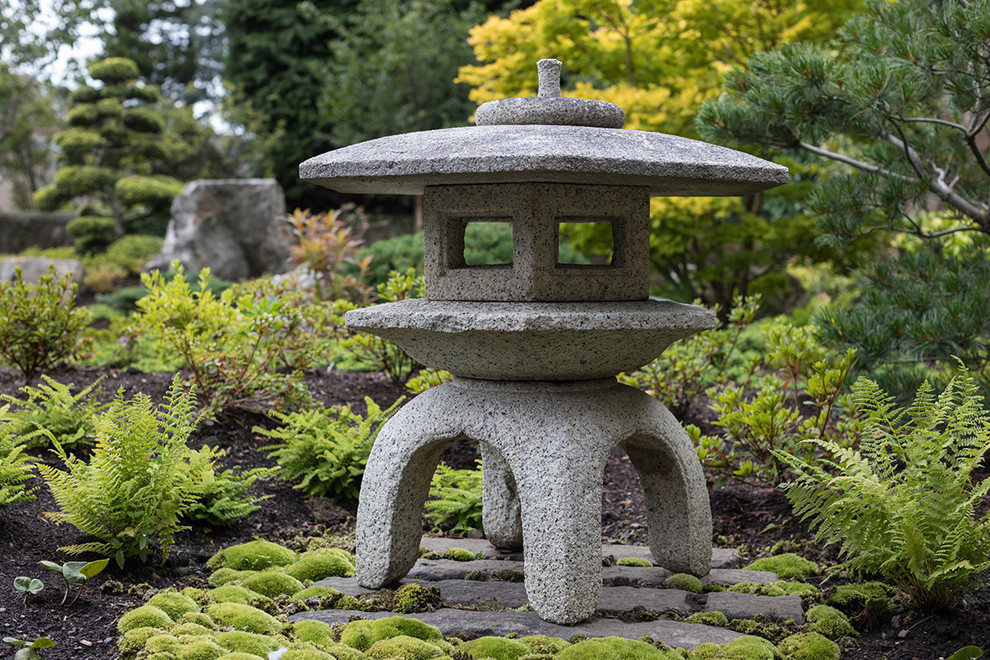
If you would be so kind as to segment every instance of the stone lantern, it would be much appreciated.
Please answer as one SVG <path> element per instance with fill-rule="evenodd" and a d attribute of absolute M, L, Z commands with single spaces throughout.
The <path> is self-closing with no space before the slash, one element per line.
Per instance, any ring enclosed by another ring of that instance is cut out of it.
<path fill-rule="evenodd" d="M 423 194 L 426 297 L 347 312 L 347 325 L 393 341 L 422 363 L 452 372 L 454 379 L 415 398 L 382 427 L 369 458 L 360 495 L 357 525 L 357 581 L 366 588 L 379 588 L 403 578 L 417 560 L 423 506 L 442 451 L 458 440 L 477 440 L 482 452 L 485 533 L 496 547 L 523 547 L 526 594 L 534 609 L 545 621 L 575 623 L 593 614 L 601 592 L 601 496 L 605 463 L 616 445 L 626 450 L 644 488 L 651 552 L 657 563 L 673 571 L 707 575 L 711 559 L 711 514 L 702 469 L 687 434 L 661 403 L 637 389 L 618 384 L 615 375 L 649 363 L 674 341 L 715 326 L 715 316 L 703 308 L 648 297 L 650 196 L 741 195 L 787 182 L 787 168 L 733 150 L 670 135 L 621 129 L 625 113 L 612 103 L 560 97 L 558 61 L 539 62 L 539 96 L 487 102 L 476 111 L 476 126 L 389 136 L 322 154 L 301 164 L 301 178 L 342 193 Z M 611 230 L 614 253 L 605 265 L 561 263 L 558 245 L 561 224 L 596 222 Z M 464 257 L 465 235 L 472 222 L 504 222 L 512 228 L 512 263 L 493 266 L 469 265 Z"/>

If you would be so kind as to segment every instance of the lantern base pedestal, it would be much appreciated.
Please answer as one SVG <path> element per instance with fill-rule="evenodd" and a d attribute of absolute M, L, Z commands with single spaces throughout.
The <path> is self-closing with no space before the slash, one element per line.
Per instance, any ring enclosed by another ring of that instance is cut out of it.
<path fill-rule="evenodd" d="M 707 491 L 700 463 L 688 436 L 664 405 L 637 389 L 619 384 L 613 378 L 563 382 L 488 381 L 459 378 L 416 397 L 383 426 L 372 450 L 363 479 L 357 519 L 357 578 L 362 587 L 379 588 L 405 577 L 417 559 L 423 509 L 432 475 L 443 451 L 456 440 L 478 440 L 484 456 L 484 523 L 490 539 L 497 545 L 523 544 L 527 599 L 542 619 L 564 625 L 592 616 L 601 594 L 601 501 L 603 470 L 614 446 L 622 445 L 640 476 L 646 502 L 651 553 L 657 562 L 672 571 L 706 575 L 710 568 L 712 523 Z"/>

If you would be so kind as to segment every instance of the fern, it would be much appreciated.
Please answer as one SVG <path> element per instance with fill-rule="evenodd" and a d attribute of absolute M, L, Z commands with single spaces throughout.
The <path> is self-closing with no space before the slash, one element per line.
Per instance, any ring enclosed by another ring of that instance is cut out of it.
<path fill-rule="evenodd" d="M 435 525 L 453 525 L 449 532 L 454 535 L 466 533 L 472 529 L 482 529 L 482 473 L 480 461 L 477 461 L 478 469 L 455 470 L 443 463 L 439 465 L 432 479 L 430 495 L 433 498 L 425 503 L 425 516 Z"/>
<path fill-rule="evenodd" d="M 243 471 L 237 466 L 218 473 L 213 467 L 217 458 L 224 455 L 224 450 L 206 445 L 198 451 L 189 451 L 187 462 L 179 464 L 189 471 L 191 477 L 202 473 L 204 477 L 198 485 L 192 486 L 197 498 L 190 505 L 183 515 L 184 519 L 197 521 L 211 527 L 225 526 L 237 519 L 251 514 L 260 508 L 259 503 L 271 497 L 271 495 L 259 496 L 251 495 L 250 491 L 258 480 L 269 478 L 278 471 L 279 467 L 259 468 Z"/>
<path fill-rule="evenodd" d="M 94 418 L 108 407 L 98 402 L 103 376 L 73 396 L 71 392 L 72 384 L 64 385 L 42 373 L 41 377 L 45 382 L 37 387 L 23 386 L 21 391 L 25 398 L 18 399 L 10 395 L 0 395 L 0 400 L 15 406 L 10 415 L 15 434 L 24 436 L 28 449 L 49 446 L 51 436 L 65 449 L 71 451 L 93 444 L 95 437 Z"/>
<path fill-rule="evenodd" d="M 905 590 L 917 608 L 929 610 L 947 606 L 959 595 L 968 590 L 990 566 L 990 512 L 977 519 L 976 508 L 990 490 L 990 477 L 974 484 L 972 474 L 990 450 L 990 420 L 972 377 L 961 371 L 937 397 L 931 384 L 922 384 L 913 403 L 906 409 L 897 409 L 891 399 L 872 381 L 860 379 L 852 390 L 858 406 L 867 416 L 858 450 L 843 448 L 828 440 L 817 441 L 834 459 L 816 462 L 778 451 L 777 456 L 790 465 L 797 478 L 784 486 L 796 513 L 803 519 L 811 519 L 818 540 L 838 544 L 845 563 L 840 566 L 861 574 L 882 576 Z"/>
<path fill-rule="evenodd" d="M 14 432 L 12 420 L 8 414 L 8 406 L 3 406 L 0 410 L 0 511 L 10 505 L 20 502 L 34 499 L 33 492 L 37 489 L 28 489 L 24 484 L 31 476 L 33 460 L 24 453 L 25 446 L 17 440 L 18 435 Z"/>
<path fill-rule="evenodd" d="M 272 430 L 255 427 L 254 432 L 279 440 L 279 444 L 263 447 L 270 457 L 274 457 L 282 468 L 280 477 L 287 481 L 300 481 L 294 487 L 310 495 L 342 497 L 356 499 L 360 491 L 360 483 L 371 448 L 380 427 L 397 409 L 401 400 L 384 411 L 372 400 L 366 397 L 367 417 L 362 417 L 352 412 L 349 407 L 318 408 L 285 414 L 272 410 L 272 415 L 284 425 Z"/>
<path fill-rule="evenodd" d="M 138 394 L 131 400 L 125 400 L 123 389 L 119 389 L 109 409 L 95 419 L 96 442 L 89 463 L 69 454 L 56 442 L 54 448 L 66 465 L 63 471 L 40 463 L 38 468 L 51 490 L 59 511 L 45 514 L 57 523 L 67 522 L 99 540 L 60 548 L 71 555 L 92 552 L 114 557 L 121 567 L 127 557 L 136 557 L 147 563 L 155 554 L 162 562 L 169 555 L 175 532 L 180 530 L 179 518 L 197 498 L 197 491 L 208 469 L 205 464 L 189 468 L 186 441 L 195 428 L 195 396 L 184 390 L 177 374 L 166 395 L 164 404 L 155 407 L 146 395 Z"/>

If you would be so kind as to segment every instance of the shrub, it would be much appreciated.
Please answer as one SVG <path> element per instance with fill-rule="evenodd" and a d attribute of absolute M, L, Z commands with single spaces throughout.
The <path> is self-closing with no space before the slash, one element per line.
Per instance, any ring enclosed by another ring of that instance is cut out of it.
<path fill-rule="evenodd" d="M 946 606 L 975 583 L 990 564 L 990 512 L 977 519 L 975 509 L 990 489 L 990 477 L 975 483 L 971 476 L 990 449 L 990 420 L 971 377 L 963 371 L 936 397 L 932 385 L 924 383 L 911 406 L 899 409 L 875 382 L 860 378 L 852 390 L 858 406 L 868 415 L 858 449 L 845 448 L 825 439 L 816 442 L 837 457 L 833 460 L 814 462 L 778 451 L 779 458 L 788 462 L 798 477 L 784 487 L 796 513 L 816 527 L 816 538 L 829 544 L 838 542 L 844 568 L 860 574 L 878 575 L 904 589 L 916 607 L 927 610 Z"/>
<path fill-rule="evenodd" d="M 303 371 L 315 362 L 317 342 L 296 297 L 256 297 L 248 293 L 236 296 L 234 290 L 228 288 L 218 298 L 211 290 L 209 269 L 201 271 L 197 292 L 190 288 L 181 265 L 174 262 L 175 275 L 170 281 L 158 271 L 141 275 L 148 294 L 136 302 L 139 310 L 134 319 L 134 329 L 154 337 L 159 352 L 182 356 L 204 401 L 203 417 L 214 418 L 226 407 L 264 404 L 279 409 L 290 409 L 312 402 L 302 380 Z"/>
<path fill-rule="evenodd" d="M 66 232 L 73 241 L 74 248 L 80 253 L 91 253 L 104 252 L 109 245 L 116 239 L 116 226 L 113 218 L 96 216 L 80 216 L 69 222 L 66 226 Z"/>
<path fill-rule="evenodd" d="M 158 236 L 133 234 L 121 237 L 108 246 L 106 253 L 106 259 L 125 269 L 127 274 L 137 275 L 143 270 L 144 266 L 153 256 L 159 252 L 163 244 L 163 239 Z"/>
<path fill-rule="evenodd" d="M 33 493 L 35 489 L 27 489 L 23 483 L 31 477 L 32 465 L 32 459 L 24 453 L 25 447 L 20 441 L 19 436 L 13 431 L 13 424 L 7 414 L 8 406 L 2 406 L 0 410 L 0 511 L 10 505 L 20 502 L 34 499 Z"/>
<path fill-rule="evenodd" d="M 83 310 L 74 308 L 77 285 L 72 283 L 72 274 L 59 277 L 53 265 L 36 286 L 25 282 L 20 268 L 15 271 L 15 279 L 10 282 L 0 282 L 0 361 L 18 369 L 27 385 L 38 372 L 75 358 L 81 350 L 80 334 L 88 321 L 88 314 Z"/>
<path fill-rule="evenodd" d="M 196 488 L 204 477 L 205 467 L 197 473 L 181 466 L 190 453 L 185 443 L 195 427 L 193 419 L 195 403 L 193 394 L 183 389 L 177 375 L 165 396 L 165 404 L 155 409 L 147 395 L 140 394 L 125 402 L 123 389 L 118 391 L 108 410 L 95 419 L 97 442 L 88 463 L 67 453 L 56 443 L 56 450 L 66 465 L 65 471 L 41 464 L 39 470 L 50 488 L 60 511 L 45 514 L 56 522 L 67 522 L 100 540 L 59 548 L 70 554 L 93 552 L 113 557 L 121 567 L 127 557 L 136 557 L 147 563 L 156 552 L 162 562 L 168 557 L 174 533 L 180 529 L 179 518 L 196 498 Z"/>
<path fill-rule="evenodd" d="M 454 470 L 442 462 L 438 467 L 432 478 L 430 492 L 431 499 L 426 502 L 424 514 L 434 525 L 452 525 L 449 534 L 463 534 L 473 529 L 482 529 L 482 474 L 480 460 L 476 470 Z"/>
<path fill-rule="evenodd" d="M 101 387 L 102 376 L 74 396 L 70 390 L 74 385 L 64 385 L 42 373 L 41 379 L 45 382 L 37 387 L 26 385 L 19 389 L 26 398 L 18 399 L 10 395 L 0 395 L 0 400 L 17 407 L 9 415 L 14 434 L 24 436 L 28 448 L 45 447 L 53 438 L 64 449 L 70 451 L 92 445 L 95 438 L 94 419 L 109 406 L 98 402 Z"/>
<path fill-rule="evenodd" d="M 82 282 L 83 286 L 96 294 L 104 294 L 118 288 L 121 282 L 128 274 L 126 269 L 116 264 L 91 255 L 84 259 L 84 266 Z"/>
<path fill-rule="evenodd" d="M 292 239 L 290 247 L 292 261 L 307 268 L 313 275 L 314 293 L 317 300 L 333 300 L 344 299 L 359 305 L 368 305 L 374 297 L 374 289 L 366 281 L 371 256 L 359 257 L 358 250 L 362 243 L 361 236 L 365 223 L 362 209 L 348 205 L 330 214 L 326 213 L 315 214 L 297 209 L 286 218 L 289 233 Z M 345 218 L 349 215 L 357 215 L 357 222 Z"/>
<path fill-rule="evenodd" d="M 112 57 L 103 59 L 90 65 L 89 70 L 90 75 L 95 79 L 109 84 L 122 82 L 137 79 L 140 75 L 139 69 L 132 59 L 118 57 Z"/>
<path fill-rule="evenodd" d="M 380 427 L 398 408 L 400 401 L 383 411 L 371 398 L 366 398 L 367 416 L 363 418 L 346 407 L 318 408 L 285 414 L 273 410 L 273 416 L 283 424 L 275 429 L 254 428 L 254 432 L 279 440 L 279 444 L 264 447 L 270 457 L 274 457 L 282 468 L 280 478 L 289 481 L 301 480 L 295 487 L 310 495 L 341 497 L 356 499 L 360 490 L 360 483 L 371 448 Z"/>
<path fill-rule="evenodd" d="M 405 272 L 411 269 L 422 274 L 424 270 L 424 240 L 422 232 L 414 234 L 404 234 L 375 242 L 363 248 L 360 253 L 362 257 L 371 257 L 367 276 L 370 284 L 377 286 L 386 282 L 392 272 Z"/>
<path fill-rule="evenodd" d="M 190 475 L 202 475 L 202 479 L 194 488 L 195 499 L 183 513 L 183 519 L 193 519 L 210 527 L 219 527 L 228 525 L 235 520 L 249 515 L 260 508 L 259 503 L 271 497 L 271 495 L 259 496 L 251 495 L 250 492 L 257 480 L 270 478 L 278 471 L 278 467 L 268 468 L 261 467 L 243 471 L 241 467 L 237 466 L 218 472 L 214 467 L 216 460 L 225 454 L 224 450 L 204 445 L 199 451 L 190 451 L 185 462 L 179 466 Z"/>

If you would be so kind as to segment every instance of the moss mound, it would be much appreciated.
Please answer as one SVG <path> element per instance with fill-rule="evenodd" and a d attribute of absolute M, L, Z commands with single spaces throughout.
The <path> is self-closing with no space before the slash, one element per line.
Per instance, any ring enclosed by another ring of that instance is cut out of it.
<path fill-rule="evenodd" d="M 163 630 L 173 623 L 173 621 L 166 612 L 152 605 L 144 605 L 124 614 L 118 622 L 118 631 L 122 634 L 137 628 L 153 628 Z"/>
<path fill-rule="evenodd" d="M 220 587 L 213 589 L 208 592 L 215 603 L 232 602 L 242 604 L 249 604 L 253 599 L 258 598 L 261 594 L 239 585 L 227 584 Z"/>
<path fill-rule="evenodd" d="M 174 621 L 178 621 L 186 612 L 198 612 L 200 608 L 199 604 L 187 595 L 174 591 L 165 591 L 155 595 L 148 600 L 147 604 L 158 608 L 165 612 Z"/>
<path fill-rule="evenodd" d="M 743 568 L 747 570 L 767 571 L 776 573 L 781 579 L 792 579 L 803 580 L 812 575 L 817 574 L 819 570 L 817 564 L 801 557 L 794 553 L 786 553 L 760 559 Z"/>
<path fill-rule="evenodd" d="M 698 612 L 687 617 L 686 621 L 693 623 L 713 626 L 724 627 L 728 624 L 728 620 L 724 613 L 717 611 L 711 611 L 709 612 Z"/>
<path fill-rule="evenodd" d="M 772 643 L 765 639 L 753 636 L 745 636 L 732 641 L 728 644 L 720 645 L 709 643 L 702 644 L 691 651 L 688 656 L 688 660 L 777 660 L 781 657 L 779 652 Z"/>
<path fill-rule="evenodd" d="M 837 609 L 827 605 L 818 605 L 809 609 L 806 614 L 809 632 L 819 633 L 831 639 L 843 636 L 858 636 L 857 632 L 853 627 L 846 615 Z"/>
<path fill-rule="evenodd" d="M 375 643 L 382 640 L 400 636 L 412 637 L 429 642 L 443 641 L 443 636 L 439 629 L 414 619 L 399 617 L 389 617 L 373 621 L 361 620 L 348 623 L 340 633 L 340 642 L 345 645 L 361 651 L 367 651 Z"/>
<path fill-rule="evenodd" d="M 472 553 L 464 548 L 452 547 L 446 550 L 443 555 L 445 559 L 457 561 L 474 561 L 477 557 Z"/>
<path fill-rule="evenodd" d="M 471 659 L 488 658 L 493 658 L 497 660 L 518 660 L 524 656 L 532 653 L 532 649 L 524 643 L 518 640 L 489 636 L 485 636 L 463 643 L 457 647 L 458 652 L 467 654 Z"/>
<path fill-rule="evenodd" d="M 330 625 L 323 622 L 310 620 L 300 620 L 293 624 L 293 633 L 302 641 L 312 642 L 321 645 L 325 645 L 333 642 L 334 632 Z"/>
<path fill-rule="evenodd" d="M 402 586 L 396 591 L 393 601 L 392 611 L 401 614 L 415 612 L 432 611 L 442 606 L 442 600 L 438 587 L 430 588 L 413 582 Z"/>
<path fill-rule="evenodd" d="M 274 617 L 259 609 L 246 605 L 235 603 L 218 603 L 207 607 L 206 613 L 221 624 L 238 630 L 261 634 L 278 632 L 282 624 Z"/>
<path fill-rule="evenodd" d="M 790 636 L 784 639 L 779 645 L 780 650 L 788 660 L 840 660 L 841 650 L 837 644 L 817 633 L 810 632 Z"/>
<path fill-rule="evenodd" d="M 350 577 L 354 575 L 355 571 L 353 560 L 342 550 L 329 548 L 309 551 L 302 554 L 293 564 L 289 565 L 287 571 L 289 575 L 301 581 L 308 580 L 317 581 L 329 577 Z"/>
<path fill-rule="evenodd" d="M 429 660 L 443 657 L 447 654 L 439 648 L 423 640 L 409 636 L 401 635 L 394 637 L 377 641 L 365 652 L 367 658 L 375 660 L 390 660 L 394 658 L 401 658 L 405 660 Z"/>
<path fill-rule="evenodd" d="M 571 645 L 568 641 L 543 635 L 533 635 L 519 638 L 519 641 L 528 646 L 533 654 L 550 654 L 554 655 Z"/>
<path fill-rule="evenodd" d="M 225 654 L 225 650 L 212 640 L 204 638 L 194 638 L 193 640 L 181 645 L 176 654 L 177 660 L 215 660 Z"/>
<path fill-rule="evenodd" d="M 274 598 L 280 595 L 291 595 L 301 591 L 304 587 L 300 581 L 288 574 L 277 571 L 260 571 L 241 581 L 240 586 L 270 598 Z"/>
<path fill-rule="evenodd" d="M 677 652 L 661 650 L 645 642 L 615 637 L 602 638 L 585 640 L 564 649 L 557 655 L 557 660 L 683 660 Z"/>
<path fill-rule="evenodd" d="M 673 589 L 677 589 L 694 593 L 702 593 L 704 588 L 700 579 L 692 575 L 684 573 L 678 573 L 670 576 L 665 579 L 663 584 L 665 588 Z"/>
<path fill-rule="evenodd" d="M 649 559 L 638 557 L 623 557 L 617 560 L 616 564 L 620 566 L 633 567 L 652 567 L 653 563 Z"/>
<path fill-rule="evenodd" d="M 229 651 L 235 651 L 247 653 L 267 659 L 269 653 L 278 649 L 280 645 L 277 641 L 268 636 L 244 631 L 227 631 L 216 636 L 215 641 L 223 648 Z"/>
<path fill-rule="evenodd" d="M 208 580 L 209 585 L 216 588 L 232 582 L 239 581 L 251 576 L 255 572 L 250 570 L 237 570 L 225 567 L 216 570 L 211 575 Z"/>
<path fill-rule="evenodd" d="M 148 640 L 152 637 L 162 634 L 162 629 L 151 627 L 139 627 L 130 629 L 126 632 L 118 639 L 117 644 L 118 650 L 123 654 L 133 654 L 144 648 Z"/>
<path fill-rule="evenodd" d="M 225 567 L 237 570 L 263 570 L 272 566 L 287 566 L 297 561 L 297 554 L 292 550 L 271 542 L 259 540 L 231 546 L 220 551 L 208 560 L 207 567 L 213 570 Z"/>

